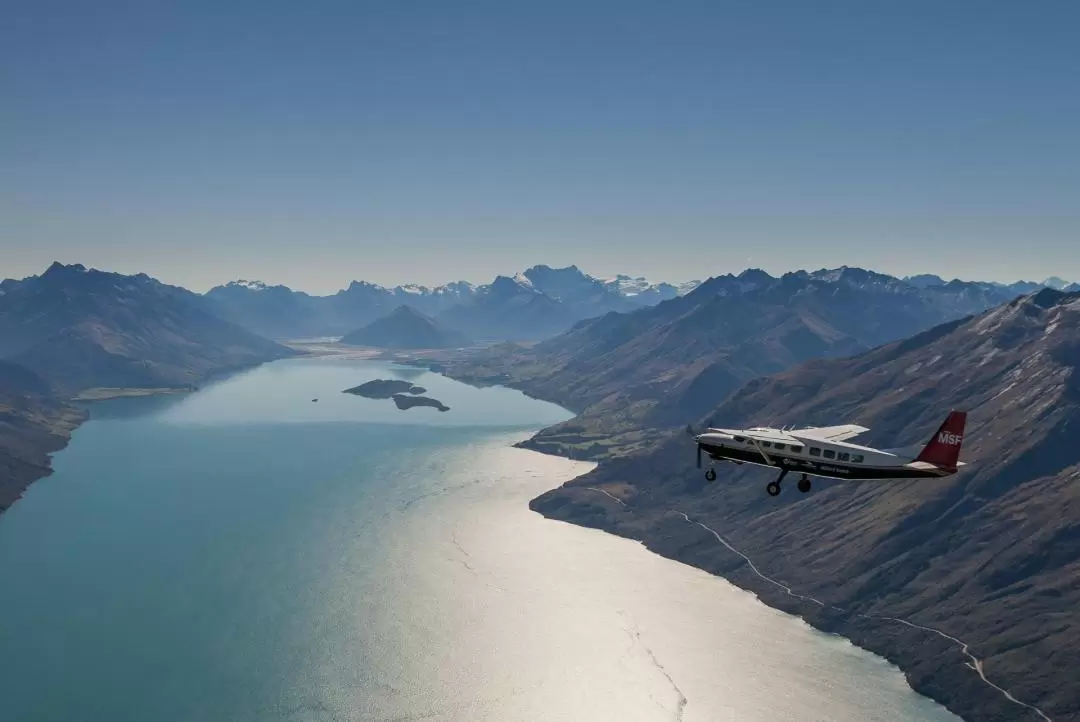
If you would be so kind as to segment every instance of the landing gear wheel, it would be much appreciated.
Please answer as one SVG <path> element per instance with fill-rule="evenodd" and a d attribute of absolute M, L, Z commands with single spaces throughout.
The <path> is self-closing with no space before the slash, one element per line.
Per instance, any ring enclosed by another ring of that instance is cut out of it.
<path fill-rule="evenodd" d="M 811 483 L 810 479 L 804 476 L 803 478 L 798 481 L 797 487 L 800 492 L 805 493 L 809 492 L 811 489 Z"/>
<path fill-rule="evenodd" d="M 780 483 L 775 481 L 771 482 L 767 485 L 767 493 L 771 496 L 776 496 L 780 494 L 781 488 Z"/>
<path fill-rule="evenodd" d="M 708 482 L 712 482 L 716 480 L 717 476 L 715 469 L 710 468 L 705 472 L 705 477 Z"/>

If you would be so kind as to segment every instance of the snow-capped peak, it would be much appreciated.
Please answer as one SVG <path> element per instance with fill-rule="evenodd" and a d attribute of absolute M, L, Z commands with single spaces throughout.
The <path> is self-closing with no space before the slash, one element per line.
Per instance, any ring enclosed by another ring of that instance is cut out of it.
<path fill-rule="evenodd" d="M 254 291 L 262 291 L 267 289 L 268 287 L 264 282 L 256 280 L 247 280 L 241 279 L 232 282 L 228 285 Z"/>
<path fill-rule="evenodd" d="M 1069 286 L 1070 282 L 1055 276 L 1051 276 L 1041 282 L 1041 285 L 1057 290 L 1062 290 Z"/>
<path fill-rule="evenodd" d="M 534 285 L 532 281 L 522 272 L 518 272 L 513 278 L 514 281 L 525 288 L 534 289 Z"/>
<path fill-rule="evenodd" d="M 427 295 L 431 293 L 431 289 L 417 284 L 406 284 L 397 287 L 397 289 L 403 293 L 414 295 Z"/>
<path fill-rule="evenodd" d="M 469 295 L 475 292 L 477 287 L 475 284 L 465 281 L 458 281 L 438 286 L 430 291 L 435 295 L 455 295 L 462 296 Z"/>
<path fill-rule="evenodd" d="M 701 281 L 692 281 L 680 283 L 652 282 L 644 277 L 634 277 L 624 274 L 620 274 L 615 277 L 601 280 L 605 285 L 625 297 L 631 297 L 643 294 L 659 294 L 663 296 L 679 296 L 687 294 L 701 284 Z"/>

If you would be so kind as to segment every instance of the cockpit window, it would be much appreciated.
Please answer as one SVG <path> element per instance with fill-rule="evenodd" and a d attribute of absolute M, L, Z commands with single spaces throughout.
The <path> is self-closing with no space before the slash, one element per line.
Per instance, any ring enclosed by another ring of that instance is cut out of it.
<path fill-rule="evenodd" d="M 740 443 L 744 443 L 745 442 L 745 438 L 741 436 L 734 436 L 733 439 L 736 442 Z"/>
<path fill-rule="evenodd" d="M 802 453 L 804 447 L 800 446 L 792 445 L 791 447 L 790 445 L 790 450 L 794 453 Z"/>
<path fill-rule="evenodd" d="M 771 443 L 767 441 L 763 441 L 762 443 L 761 441 L 761 446 L 767 448 L 771 447 Z"/>

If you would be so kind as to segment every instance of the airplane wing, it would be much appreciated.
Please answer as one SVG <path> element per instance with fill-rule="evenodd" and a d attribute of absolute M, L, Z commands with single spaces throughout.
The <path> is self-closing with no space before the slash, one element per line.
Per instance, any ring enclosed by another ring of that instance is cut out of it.
<path fill-rule="evenodd" d="M 802 437 L 819 439 L 825 441 L 844 441 L 870 430 L 866 427 L 852 424 L 804 429 L 797 430 L 798 436 Z"/>

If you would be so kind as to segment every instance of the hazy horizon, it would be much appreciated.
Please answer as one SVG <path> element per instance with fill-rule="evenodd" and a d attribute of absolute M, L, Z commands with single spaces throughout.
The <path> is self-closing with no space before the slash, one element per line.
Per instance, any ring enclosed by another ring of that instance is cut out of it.
<path fill-rule="evenodd" d="M 199 293 L 204 293 L 217 286 L 221 286 L 234 281 L 263 282 L 268 286 L 283 285 L 294 291 L 304 292 L 313 295 L 331 295 L 346 288 L 354 281 L 366 282 L 389 288 L 411 284 L 433 288 L 455 282 L 465 281 L 478 285 L 488 284 L 497 276 L 513 276 L 534 266 L 543 265 L 558 269 L 574 265 L 585 274 L 604 280 L 620 275 L 636 278 L 642 277 L 653 283 L 665 282 L 675 284 L 693 281 L 704 281 L 711 277 L 740 273 L 752 269 L 761 269 L 775 277 L 779 277 L 788 272 L 828 270 L 839 267 L 790 268 L 779 270 L 750 266 L 689 278 L 670 279 L 641 274 L 620 272 L 608 274 L 599 274 L 579 264 L 557 264 L 538 262 L 525 267 L 498 272 L 489 277 L 457 278 L 431 283 L 425 283 L 409 280 L 387 283 L 368 278 L 358 277 L 350 278 L 337 287 L 314 290 L 283 282 L 242 275 L 222 280 L 203 287 L 187 285 L 169 277 L 137 269 L 122 269 L 99 266 L 75 260 L 59 260 L 53 261 L 66 265 L 82 265 L 88 269 L 132 275 L 143 272 L 161 282 Z M 909 274 L 894 274 L 882 269 L 861 267 L 867 270 L 900 278 L 926 274 L 938 275 L 946 281 L 957 279 L 964 281 L 993 282 L 1008 284 L 1019 282 L 1040 283 L 1051 278 L 1056 278 L 1071 283 L 1080 280 L 1054 274 L 1041 278 L 978 278 L 956 277 L 934 273 L 930 270 Z M 42 274 L 52 262 L 30 274 L 0 275 L 0 280 L 7 278 L 21 279 Z"/>
<path fill-rule="evenodd" d="M 485 280 L 539 263 L 678 281 L 760 267 L 774 274 L 796 268 L 859 266 L 901 276 L 925 272 L 982 280 L 1080 278 L 1080 94 L 1069 90 L 1080 75 L 1080 7 L 1074 3 L 914 2 L 891 6 L 847 1 L 819 3 L 658 2 L 424 5 L 355 2 L 133 4 L 108 1 L 25 3 L 10 7 L 0 31 L 0 83 L 7 101 L 0 117 L 0 247 L 7 276 L 37 274 L 55 259 L 152 276 L 198 290 L 244 276 L 324 294 L 359 278 L 385 285 Z"/>

